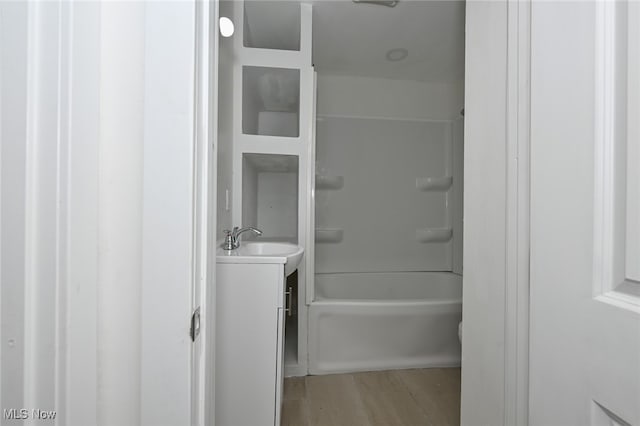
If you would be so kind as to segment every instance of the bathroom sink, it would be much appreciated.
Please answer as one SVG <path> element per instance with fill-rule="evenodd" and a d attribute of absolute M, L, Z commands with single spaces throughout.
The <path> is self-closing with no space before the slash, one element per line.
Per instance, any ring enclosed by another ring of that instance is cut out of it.
<path fill-rule="evenodd" d="M 239 250 L 251 256 L 282 256 L 286 257 L 286 263 L 284 264 L 286 276 L 290 275 L 296 269 L 302 258 L 304 249 L 295 244 L 278 242 L 246 242 L 237 250 Z"/>
<path fill-rule="evenodd" d="M 261 263 L 271 263 L 271 261 L 284 264 L 285 276 L 287 276 L 294 272 L 302 259 L 304 253 L 304 249 L 296 244 L 280 242 L 265 242 L 251 241 L 249 242 L 243 242 L 239 248 L 229 251 L 219 250 L 218 255 L 218 261 L 228 262 L 251 263 L 258 261 Z"/>
<path fill-rule="evenodd" d="M 244 242 L 239 249 L 247 254 L 259 256 L 262 255 L 276 255 L 293 253 L 297 251 L 301 248 L 295 244 L 279 242 Z"/>

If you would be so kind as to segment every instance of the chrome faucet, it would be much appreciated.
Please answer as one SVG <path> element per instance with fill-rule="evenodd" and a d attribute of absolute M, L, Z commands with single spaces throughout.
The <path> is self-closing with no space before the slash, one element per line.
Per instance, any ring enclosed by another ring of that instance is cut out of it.
<path fill-rule="evenodd" d="M 225 239 L 222 248 L 225 250 L 233 250 L 237 249 L 240 245 L 239 236 L 243 233 L 247 231 L 252 231 L 258 236 L 262 235 L 262 231 L 256 228 L 252 227 L 246 227 L 242 228 L 234 227 L 233 230 L 224 230 L 225 234 Z"/>

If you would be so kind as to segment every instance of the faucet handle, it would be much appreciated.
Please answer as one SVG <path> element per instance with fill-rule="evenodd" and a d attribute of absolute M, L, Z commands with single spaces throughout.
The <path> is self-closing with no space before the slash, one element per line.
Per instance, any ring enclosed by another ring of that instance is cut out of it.
<path fill-rule="evenodd" d="M 234 246 L 234 242 L 233 231 L 231 231 L 227 229 L 223 230 L 225 234 L 224 242 L 222 246 L 223 250 L 231 250 L 235 248 Z"/>

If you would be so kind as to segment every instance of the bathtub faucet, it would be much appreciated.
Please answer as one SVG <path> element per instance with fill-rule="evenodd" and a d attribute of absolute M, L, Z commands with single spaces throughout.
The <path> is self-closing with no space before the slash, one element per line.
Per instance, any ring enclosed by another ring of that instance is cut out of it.
<path fill-rule="evenodd" d="M 232 250 L 237 249 L 240 245 L 239 236 L 243 233 L 247 231 L 252 231 L 258 236 L 262 235 L 262 231 L 256 228 L 252 227 L 246 227 L 242 228 L 234 227 L 232 231 L 224 230 L 225 234 L 225 240 L 222 246 L 223 250 Z"/>

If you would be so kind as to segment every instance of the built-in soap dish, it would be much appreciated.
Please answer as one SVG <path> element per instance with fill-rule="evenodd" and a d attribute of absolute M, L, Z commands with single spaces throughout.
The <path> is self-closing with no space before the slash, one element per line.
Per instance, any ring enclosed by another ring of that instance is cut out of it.
<path fill-rule="evenodd" d="M 451 186 L 454 179 L 450 176 L 446 176 L 442 177 L 428 177 L 416 178 L 416 186 L 419 190 L 424 191 L 447 191 Z"/>
<path fill-rule="evenodd" d="M 315 229 L 315 243 L 340 243 L 343 238 L 343 229 L 333 229 L 326 228 L 322 229 Z"/>
<path fill-rule="evenodd" d="M 341 189 L 344 185 L 344 180 L 343 176 L 318 175 L 316 175 L 315 182 L 316 189 L 332 190 Z"/>
<path fill-rule="evenodd" d="M 416 236 L 417 240 L 423 243 L 430 243 L 447 242 L 451 240 L 452 236 L 452 228 L 423 228 L 416 230 Z"/>

